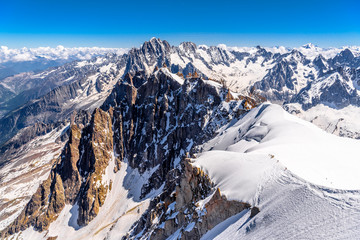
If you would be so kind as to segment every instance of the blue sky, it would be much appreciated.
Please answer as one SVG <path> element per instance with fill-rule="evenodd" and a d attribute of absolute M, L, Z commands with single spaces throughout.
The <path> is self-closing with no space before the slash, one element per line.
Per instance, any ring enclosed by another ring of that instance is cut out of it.
<path fill-rule="evenodd" d="M 277 1 L 249 0 L 231 1 L 227 0 L 215 1 L 211 0 L 203 1 L 188 0 L 178 1 L 152 0 L 147 1 L 131 0 L 126 1 L 104 0 L 99 1 L 67 0 L 29 0 L 25 1 L 17 0 L 0 0 L 0 45 L 19 48 L 23 47 L 52 46 L 63 45 L 67 47 L 82 46 L 125 47 L 139 46 L 142 42 L 154 36 L 167 40 L 172 44 L 177 44 L 183 41 L 193 41 L 199 44 L 215 45 L 222 43 L 232 46 L 253 46 L 257 45 L 268 46 L 282 45 L 287 46 L 298 46 L 311 42 L 323 47 L 349 45 L 360 45 L 360 1 L 355 0 L 331 1 L 333 0 Z"/>

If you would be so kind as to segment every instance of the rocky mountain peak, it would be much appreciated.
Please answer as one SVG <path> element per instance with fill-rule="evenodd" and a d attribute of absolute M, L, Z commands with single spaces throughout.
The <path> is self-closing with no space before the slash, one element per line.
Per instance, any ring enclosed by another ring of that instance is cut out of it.
<path fill-rule="evenodd" d="M 265 58 L 264 59 L 267 61 L 270 60 L 273 55 L 273 53 L 269 51 L 268 51 L 264 48 L 258 45 L 256 48 L 257 50 L 256 54 L 257 56 L 261 56 Z"/>
<path fill-rule="evenodd" d="M 144 54 L 154 54 L 158 56 L 167 52 L 170 51 L 170 45 L 166 40 L 162 40 L 154 37 L 149 40 L 151 41 L 146 41 L 142 46 L 141 48 Z"/>
<path fill-rule="evenodd" d="M 326 59 L 322 56 L 324 55 L 319 54 L 318 56 L 314 58 L 313 63 L 320 71 L 324 71 L 328 68 L 328 64 Z"/>
<path fill-rule="evenodd" d="M 341 65 L 345 64 L 346 65 L 351 65 L 353 60 L 354 60 L 355 56 L 354 55 L 350 49 L 347 48 L 345 49 L 335 56 L 333 60 L 333 64 L 338 66 Z"/>
<path fill-rule="evenodd" d="M 303 55 L 299 50 L 293 49 L 290 54 L 290 55 L 292 59 L 292 60 L 297 61 L 303 61 L 301 60 L 305 59 L 304 53 Z"/>
<path fill-rule="evenodd" d="M 179 45 L 179 49 L 187 53 L 192 53 L 196 52 L 197 47 L 195 43 L 191 42 L 183 42 Z"/>

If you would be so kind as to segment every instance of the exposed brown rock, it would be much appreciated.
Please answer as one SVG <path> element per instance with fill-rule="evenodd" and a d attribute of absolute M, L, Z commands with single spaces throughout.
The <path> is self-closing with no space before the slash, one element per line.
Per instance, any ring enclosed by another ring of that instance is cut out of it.
<path fill-rule="evenodd" d="M 98 214 L 99 208 L 103 205 L 109 186 L 101 184 L 102 176 L 105 172 L 105 169 L 108 165 L 113 147 L 113 135 L 110 114 L 99 109 L 95 110 L 90 124 L 82 134 L 78 125 L 74 124 L 70 127 L 70 133 L 69 140 L 60 156 L 52 169 L 48 179 L 42 183 L 25 208 L 12 224 L 2 231 L 2 236 L 7 236 L 31 226 L 40 231 L 46 230 L 52 222 L 56 219 L 66 203 L 73 204 L 79 199 L 79 224 L 86 224 Z M 85 156 L 82 162 L 79 162 L 81 153 Z M 84 178 L 84 183 L 80 180 Z M 90 133 L 90 138 L 87 137 Z"/>
<path fill-rule="evenodd" d="M 55 236 L 50 236 L 52 237 L 48 237 L 47 240 L 55 240 L 59 237 Z"/>
<path fill-rule="evenodd" d="M 219 187 L 217 188 L 210 201 L 205 204 L 206 214 L 202 219 L 202 221 L 197 222 L 196 227 L 198 231 L 204 234 L 209 230 L 213 228 L 218 224 L 228 218 L 242 211 L 251 207 L 250 204 L 237 201 L 231 201 L 227 200 L 225 196 L 221 195 Z"/>
<path fill-rule="evenodd" d="M 12 224 L 11 224 L 5 229 L 1 233 L 1 237 L 5 237 L 15 233 L 21 230 L 24 230 L 28 227 L 32 225 L 37 230 L 41 231 L 47 229 L 52 221 L 55 220 L 63 208 L 65 204 L 64 191 L 61 178 L 55 171 L 55 167 L 51 172 L 51 173 L 47 180 L 42 183 L 25 208 Z"/>
<path fill-rule="evenodd" d="M 69 140 L 63 152 L 62 157 L 62 162 L 59 167 L 59 171 L 61 175 L 63 182 L 63 186 L 65 191 L 66 199 L 66 203 L 73 204 L 77 196 L 81 184 L 81 180 L 78 168 L 77 167 L 77 163 L 79 159 L 79 146 L 80 142 L 81 134 L 80 128 L 75 124 L 71 126 L 71 127 Z"/>
<path fill-rule="evenodd" d="M 260 209 L 257 207 L 252 207 L 251 210 L 250 218 L 254 217 L 256 215 L 260 212 Z"/>
<path fill-rule="evenodd" d="M 121 162 L 124 157 L 124 140 L 123 135 L 124 137 L 123 128 L 123 123 L 121 113 L 120 115 L 118 111 L 113 111 L 113 127 L 115 131 L 113 132 L 114 138 L 113 136 L 114 142 L 114 151 L 116 155 L 115 158 L 115 163 L 116 165 L 114 171 L 116 172 L 120 169 L 121 165 Z"/>
<path fill-rule="evenodd" d="M 109 186 L 102 183 L 102 176 L 105 172 L 106 167 L 107 167 L 112 156 L 111 154 L 113 149 L 113 140 L 112 123 L 110 114 L 100 109 L 95 109 L 92 120 L 88 130 L 91 136 L 84 145 L 84 155 L 79 164 L 83 174 L 86 179 L 82 186 L 82 190 L 80 192 L 78 200 L 79 210 L 79 216 L 78 221 L 79 225 L 87 225 L 98 213 L 100 208 L 104 203 Z"/>
<path fill-rule="evenodd" d="M 235 99 L 231 93 L 230 89 L 228 89 L 225 99 L 226 102 L 231 102 L 229 101 L 235 100 Z"/>

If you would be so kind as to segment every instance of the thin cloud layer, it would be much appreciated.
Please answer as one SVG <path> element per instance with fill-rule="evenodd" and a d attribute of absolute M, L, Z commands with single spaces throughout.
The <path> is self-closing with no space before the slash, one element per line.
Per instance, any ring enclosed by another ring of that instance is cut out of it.
<path fill-rule="evenodd" d="M 125 48 L 113 48 L 91 47 L 83 47 L 67 48 L 60 45 L 55 48 L 48 47 L 28 48 L 25 47 L 20 49 L 12 49 L 5 46 L 0 46 L 0 63 L 13 62 L 27 61 L 31 61 L 35 60 L 39 58 L 45 58 L 49 60 L 62 59 L 66 60 L 69 59 L 75 59 L 84 60 L 92 58 L 93 56 L 102 55 L 108 53 L 124 54 L 129 50 Z"/>

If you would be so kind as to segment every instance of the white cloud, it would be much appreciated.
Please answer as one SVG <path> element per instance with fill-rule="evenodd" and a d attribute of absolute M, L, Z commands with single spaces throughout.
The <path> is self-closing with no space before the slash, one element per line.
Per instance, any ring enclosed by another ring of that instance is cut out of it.
<path fill-rule="evenodd" d="M 86 60 L 98 55 L 102 55 L 108 53 L 114 53 L 121 54 L 126 53 L 129 49 L 117 48 L 112 48 L 90 47 L 66 48 L 60 45 L 55 48 L 48 47 L 28 48 L 15 49 L 11 49 L 6 46 L 0 46 L 0 63 L 10 62 L 29 61 L 36 59 L 38 57 L 42 57 L 50 60 L 61 59 L 67 60 L 72 58 L 82 60 Z"/>

